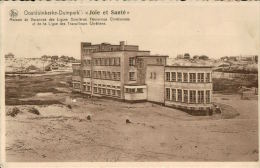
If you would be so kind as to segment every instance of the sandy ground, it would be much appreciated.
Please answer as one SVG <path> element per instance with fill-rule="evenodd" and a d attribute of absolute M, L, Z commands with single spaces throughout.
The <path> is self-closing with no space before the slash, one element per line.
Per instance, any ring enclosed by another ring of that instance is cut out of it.
<path fill-rule="evenodd" d="M 240 96 L 232 95 L 227 96 L 221 95 L 214 95 L 214 102 L 230 105 L 241 114 L 233 119 L 222 119 L 221 115 L 205 116 L 192 116 L 178 110 L 148 103 L 131 104 L 105 99 L 92 100 L 78 96 L 73 98 L 69 97 L 69 93 L 49 94 L 44 93 L 36 95 L 37 99 L 57 98 L 65 104 L 44 105 L 34 106 L 40 111 L 40 115 L 36 115 L 28 112 L 32 105 L 17 106 L 23 112 L 14 117 L 6 116 L 6 155 L 7 161 L 108 161 L 256 161 L 258 158 L 258 121 L 257 100 L 240 100 Z M 5 106 L 7 111 L 16 106 Z M 126 124 L 126 119 L 130 120 L 131 124 Z M 73 107 L 71 109 L 65 106 L 69 104 Z M 86 119 L 89 114 L 91 116 L 91 120 Z"/>

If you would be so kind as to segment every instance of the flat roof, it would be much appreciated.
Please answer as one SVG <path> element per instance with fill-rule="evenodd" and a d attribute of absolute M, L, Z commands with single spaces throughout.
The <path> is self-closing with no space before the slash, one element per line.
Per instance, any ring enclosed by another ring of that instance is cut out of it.
<path fill-rule="evenodd" d="M 170 57 L 166 55 L 144 55 L 142 56 L 135 56 L 138 57 Z"/>
<path fill-rule="evenodd" d="M 182 66 L 183 65 L 167 65 L 164 67 L 169 67 L 182 68 L 213 68 L 213 66 L 206 66 L 200 65 L 202 66 L 189 65 L 190 66 L 186 65 Z"/>
<path fill-rule="evenodd" d="M 149 52 L 151 51 L 139 50 L 117 50 L 113 51 L 102 51 L 92 52 L 94 53 L 107 52 Z"/>

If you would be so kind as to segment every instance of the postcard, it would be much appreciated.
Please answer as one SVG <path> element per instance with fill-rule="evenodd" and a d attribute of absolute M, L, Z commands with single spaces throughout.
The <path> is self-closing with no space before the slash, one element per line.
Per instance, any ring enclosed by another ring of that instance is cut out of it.
<path fill-rule="evenodd" d="M 23 2 L 1 2 L 1 23 L 0 27 L 1 53 L 0 65 L 1 69 L 1 167 L 138 167 L 259 167 L 259 126 L 258 103 L 258 57 L 260 53 L 260 14 L 259 1 L 244 2 L 240 1 L 194 1 L 190 2 L 174 1 L 109 1 Z"/>

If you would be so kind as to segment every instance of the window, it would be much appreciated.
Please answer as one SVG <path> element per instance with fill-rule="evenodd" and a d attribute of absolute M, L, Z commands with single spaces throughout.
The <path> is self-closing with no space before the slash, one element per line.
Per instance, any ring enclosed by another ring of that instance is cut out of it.
<path fill-rule="evenodd" d="M 102 79 L 106 79 L 106 71 L 103 71 L 102 74 Z"/>
<path fill-rule="evenodd" d="M 115 91 L 117 92 L 117 96 L 120 97 L 121 97 L 121 91 L 119 90 Z"/>
<path fill-rule="evenodd" d="M 105 58 L 105 65 L 108 66 L 109 66 L 109 58 Z"/>
<path fill-rule="evenodd" d="M 135 72 L 129 72 L 129 79 L 130 81 L 134 81 L 135 79 Z"/>
<path fill-rule="evenodd" d="M 112 79 L 115 80 L 116 80 L 117 76 L 116 78 L 116 72 L 112 72 Z"/>
<path fill-rule="evenodd" d="M 182 73 L 180 72 L 177 73 L 177 78 L 178 82 L 182 82 Z"/>
<path fill-rule="evenodd" d="M 94 87 L 94 93 L 97 93 L 97 87 Z"/>
<path fill-rule="evenodd" d="M 176 72 L 171 72 L 172 77 L 172 81 L 175 82 L 176 82 Z"/>
<path fill-rule="evenodd" d="M 115 91 L 113 88 L 112 93 L 113 96 L 116 95 L 116 89 Z"/>
<path fill-rule="evenodd" d="M 117 72 L 117 79 L 119 82 L 121 78 L 120 73 L 121 72 Z"/>
<path fill-rule="evenodd" d="M 156 72 L 151 72 L 150 75 L 150 79 L 156 79 Z"/>
<path fill-rule="evenodd" d="M 98 93 L 101 94 L 102 89 L 100 88 L 98 88 Z"/>
<path fill-rule="evenodd" d="M 120 57 L 116 57 L 118 58 L 115 58 L 115 65 L 118 66 L 120 65 Z"/>
<path fill-rule="evenodd" d="M 196 91 L 194 90 L 190 90 L 190 103 L 196 103 Z"/>
<path fill-rule="evenodd" d="M 206 93 L 206 103 L 209 104 L 210 102 L 210 90 L 207 90 Z"/>
<path fill-rule="evenodd" d="M 98 71 L 97 76 L 97 78 L 101 78 L 101 71 Z"/>
<path fill-rule="evenodd" d="M 178 102 L 182 102 L 182 90 L 180 89 L 177 90 L 178 94 Z"/>
<path fill-rule="evenodd" d="M 102 88 L 102 94 L 106 94 L 106 89 L 104 88 Z"/>
<path fill-rule="evenodd" d="M 137 88 L 137 93 L 143 93 L 143 88 Z"/>
<path fill-rule="evenodd" d="M 112 66 L 114 65 L 114 58 L 109 58 L 109 65 Z"/>
<path fill-rule="evenodd" d="M 106 59 L 102 58 L 101 59 L 100 65 L 103 66 L 105 65 L 105 60 Z"/>
<path fill-rule="evenodd" d="M 94 73 L 93 78 L 97 78 L 97 71 L 94 71 Z"/>
<path fill-rule="evenodd" d="M 170 72 L 166 72 L 166 81 L 170 81 Z"/>
<path fill-rule="evenodd" d="M 107 95 L 110 95 L 111 93 L 111 89 L 107 89 Z"/>
<path fill-rule="evenodd" d="M 190 81 L 190 83 L 196 83 L 196 73 L 189 73 Z"/>
<path fill-rule="evenodd" d="M 184 102 L 187 103 L 188 103 L 188 90 L 183 90 Z"/>
<path fill-rule="evenodd" d="M 166 100 L 170 100 L 170 88 L 166 88 Z"/>
<path fill-rule="evenodd" d="M 204 103 L 204 91 L 198 91 L 198 103 Z"/>
<path fill-rule="evenodd" d="M 204 81 L 204 73 L 198 73 L 198 81 L 199 83 L 203 83 Z"/>
<path fill-rule="evenodd" d="M 108 71 L 107 74 L 107 79 L 109 79 L 110 81 L 111 77 L 111 72 Z"/>
<path fill-rule="evenodd" d="M 209 83 L 210 81 L 210 73 L 206 73 L 206 82 Z"/>
<path fill-rule="evenodd" d="M 87 90 L 88 92 L 91 91 L 91 87 L 89 86 L 87 86 Z"/>
<path fill-rule="evenodd" d="M 172 101 L 176 101 L 176 89 L 172 89 Z"/>
<path fill-rule="evenodd" d="M 188 82 L 188 73 L 183 73 L 183 82 Z"/>
<path fill-rule="evenodd" d="M 129 59 L 129 66 L 134 66 L 135 64 L 135 58 L 131 57 Z"/>

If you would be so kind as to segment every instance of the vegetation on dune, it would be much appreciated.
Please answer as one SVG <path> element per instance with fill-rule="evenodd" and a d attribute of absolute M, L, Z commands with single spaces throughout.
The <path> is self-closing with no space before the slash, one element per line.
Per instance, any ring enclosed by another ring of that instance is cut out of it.
<path fill-rule="evenodd" d="M 59 101 L 49 100 L 33 100 L 27 101 L 21 100 L 19 99 L 25 98 L 29 98 L 34 96 L 38 93 L 45 92 L 60 93 L 62 92 L 56 89 L 58 87 L 69 87 L 66 85 L 66 76 L 69 74 L 58 74 L 60 75 L 51 76 L 47 76 L 25 77 L 20 78 L 14 77 L 10 77 L 6 78 L 5 84 L 6 105 L 23 105 L 28 104 L 26 105 L 33 104 L 37 105 L 42 104 L 55 104 L 60 103 Z M 61 83 L 61 81 L 65 81 L 64 83 Z"/>

